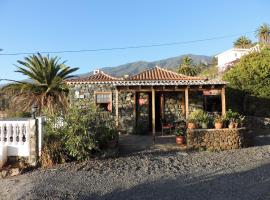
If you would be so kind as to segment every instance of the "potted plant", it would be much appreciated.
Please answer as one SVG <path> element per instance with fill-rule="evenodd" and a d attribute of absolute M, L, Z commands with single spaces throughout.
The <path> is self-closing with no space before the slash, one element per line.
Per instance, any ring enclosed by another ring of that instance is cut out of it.
<path fill-rule="evenodd" d="M 201 117 L 203 112 L 203 110 L 199 109 L 195 109 L 197 110 L 192 111 L 189 116 L 188 119 L 188 129 L 196 129 L 197 127 L 197 123 L 200 122 Z"/>
<path fill-rule="evenodd" d="M 239 127 L 243 127 L 244 126 L 245 116 L 241 115 L 239 115 L 237 119 L 237 123 L 235 124 L 235 128 Z"/>
<path fill-rule="evenodd" d="M 233 119 L 229 121 L 229 123 L 228 128 L 231 129 L 235 128 L 235 120 Z"/>
<path fill-rule="evenodd" d="M 217 129 L 221 129 L 223 127 L 224 117 L 219 115 L 217 115 L 214 120 L 215 122 L 215 128 Z"/>
<path fill-rule="evenodd" d="M 200 119 L 201 128 L 206 129 L 208 128 L 210 120 L 210 117 L 208 113 L 204 112 L 203 112 Z"/>
<path fill-rule="evenodd" d="M 184 132 L 182 130 L 178 130 L 175 132 L 176 138 L 176 144 L 182 145 L 186 143 L 184 142 L 186 142 Z"/>
<path fill-rule="evenodd" d="M 188 127 L 187 125 L 188 129 L 196 129 L 197 127 L 196 120 L 194 119 L 189 118 L 188 121 Z"/>
<path fill-rule="evenodd" d="M 235 124 L 239 115 L 237 112 L 233 112 L 230 108 L 226 113 L 224 120 L 226 123 L 227 121 L 228 127 L 229 129 L 233 129 L 235 126 Z"/>

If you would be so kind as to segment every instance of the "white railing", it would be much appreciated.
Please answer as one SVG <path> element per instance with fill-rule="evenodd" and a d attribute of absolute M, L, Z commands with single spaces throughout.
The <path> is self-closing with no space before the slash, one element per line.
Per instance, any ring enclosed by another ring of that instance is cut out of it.
<path fill-rule="evenodd" d="M 30 121 L 28 120 L 22 120 L 18 121 L 0 121 L 0 146 L 7 146 L 7 156 L 29 156 L 30 154 L 29 130 Z"/>
<path fill-rule="evenodd" d="M 40 117 L 39 117 L 36 124 L 35 119 L 29 119 L 7 120 L 1 120 L 0 123 L 0 148 L 4 146 L 8 147 L 7 148 L 7 156 L 13 156 L 26 157 L 30 156 L 31 151 L 35 150 L 31 144 L 31 142 L 33 143 L 33 140 L 31 141 L 31 138 L 35 138 L 36 131 L 37 133 L 38 140 L 34 142 L 35 143 L 37 142 L 39 154 L 40 156 L 41 152 L 42 143 L 43 135 L 43 126 L 44 118 Z"/>
<path fill-rule="evenodd" d="M 37 120 L 29 118 L 30 119 L 6 120 L 0 120 L 0 169 L 5 163 L 8 157 L 12 156 L 21 157 L 28 157 L 29 164 L 36 164 L 37 157 L 41 155 L 41 151 L 43 138 L 43 132 L 44 126 L 43 126 L 45 119 L 44 117 L 38 117 Z"/>

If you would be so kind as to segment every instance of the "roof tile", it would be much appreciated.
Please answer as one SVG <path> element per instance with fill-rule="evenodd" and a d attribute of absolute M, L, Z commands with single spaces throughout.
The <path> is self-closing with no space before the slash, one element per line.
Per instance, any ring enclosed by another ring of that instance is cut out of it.
<path fill-rule="evenodd" d="M 129 80 L 133 81 L 152 80 L 205 80 L 205 78 L 200 77 L 196 77 L 188 76 L 181 74 L 179 74 L 175 72 L 158 67 L 156 67 L 142 72 L 138 74 L 134 75 L 129 78 Z"/>

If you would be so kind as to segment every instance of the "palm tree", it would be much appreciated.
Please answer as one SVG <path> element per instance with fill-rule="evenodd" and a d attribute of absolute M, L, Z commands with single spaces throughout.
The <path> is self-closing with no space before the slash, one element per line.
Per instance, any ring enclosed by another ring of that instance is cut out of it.
<path fill-rule="evenodd" d="M 234 43 L 234 47 L 237 48 L 250 48 L 252 45 L 252 41 L 245 36 L 242 36 L 238 38 Z"/>
<path fill-rule="evenodd" d="M 51 112 L 56 108 L 59 109 L 64 109 L 68 102 L 67 98 L 68 90 L 64 80 L 75 76 L 70 74 L 74 72 L 79 68 L 72 68 L 65 65 L 65 62 L 59 62 L 60 58 L 57 57 L 43 56 L 39 53 L 38 54 L 23 58 L 26 60 L 22 61 L 18 60 L 19 66 L 15 65 L 17 68 L 16 72 L 20 73 L 27 76 L 31 80 L 27 81 L 15 82 L 4 87 L 3 91 L 11 95 L 12 97 L 12 103 L 24 111 L 28 111 L 35 103 L 38 107 L 38 111 L 41 112 L 46 108 Z"/>
<path fill-rule="evenodd" d="M 261 43 L 266 43 L 270 42 L 270 28 L 269 24 L 264 23 L 264 24 L 261 25 L 256 31 L 256 35 Z"/>
<path fill-rule="evenodd" d="M 192 58 L 188 56 L 184 56 L 186 57 L 183 57 L 182 61 L 182 65 L 191 66 L 192 66 Z"/>
<path fill-rule="evenodd" d="M 185 56 L 182 60 L 182 64 L 180 65 L 178 69 L 178 73 L 183 74 L 189 76 L 193 76 L 197 75 L 198 71 L 197 72 L 197 68 L 192 65 L 192 61 L 191 57 L 187 56 Z"/>

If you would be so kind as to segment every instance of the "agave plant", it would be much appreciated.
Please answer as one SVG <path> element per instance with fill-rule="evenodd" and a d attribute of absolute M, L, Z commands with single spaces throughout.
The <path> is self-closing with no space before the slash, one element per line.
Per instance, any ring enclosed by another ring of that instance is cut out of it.
<path fill-rule="evenodd" d="M 12 96 L 12 102 L 13 106 L 27 112 L 35 103 L 38 107 L 38 111 L 41 112 L 44 108 L 51 112 L 56 108 L 59 109 L 64 109 L 68 103 L 67 99 L 68 89 L 65 83 L 65 80 L 74 76 L 70 75 L 79 68 L 72 68 L 65 65 L 65 62 L 60 62 L 60 58 L 58 57 L 42 56 L 39 52 L 35 55 L 25 57 L 23 61 L 18 60 L 19 65 L 15 65 L 17 68 L 16 72 L 20 73 L 28 77 L 29 81 L 15 82 L 4 87 L 3 90 L 6 93 Z"/>

